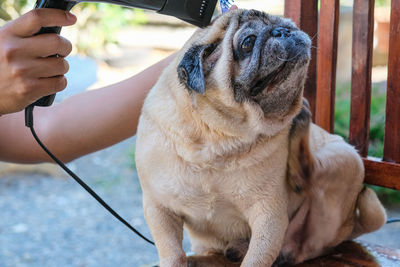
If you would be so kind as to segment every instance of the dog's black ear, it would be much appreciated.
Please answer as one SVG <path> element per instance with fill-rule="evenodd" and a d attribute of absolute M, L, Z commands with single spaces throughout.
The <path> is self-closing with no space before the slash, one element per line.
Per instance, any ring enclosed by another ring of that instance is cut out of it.
<path fill-rule="evenodd" d="M 208 56 L 213 52 L 216 46 L 215 44 L 210 44 L 208 45 L 199 45 L 191 47 L 185 54 L 182 60 L 178 66 L 178 76 L 181 82 L 186 86 L 188 90 L 192 90 L 201 94 L 205 94 L 205 78 L 204 74 L 203 67 L 204 62 Z"/>

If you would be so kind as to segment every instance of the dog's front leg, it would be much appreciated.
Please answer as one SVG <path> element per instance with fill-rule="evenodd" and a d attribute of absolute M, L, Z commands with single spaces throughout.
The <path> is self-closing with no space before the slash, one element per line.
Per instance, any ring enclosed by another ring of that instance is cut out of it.
<path fill-rule="evenodd" d="M 186 267 L 187 265 L 186 255 L 182 247 L 183 233 L 183 220 L 171 211 L 160 204 L 154 202 L 144 197 L 144 205 L 145 217 L 155 242 L 157 248 L 161 267 Z"/>
<path fill-rule="evenodd" d="M 286 229 L 288 225 L 287 211 L 286 213 L 274 206 L 275 210 L 264 208 L 269 206 L 267 202 L 262 205 L 257 205 L 250 210 L 249 223 L 252 231 L 249 247 L 245 257 L 240 267 L 264 267 L 271 266 L 279 254 L 283 242 Z"/>

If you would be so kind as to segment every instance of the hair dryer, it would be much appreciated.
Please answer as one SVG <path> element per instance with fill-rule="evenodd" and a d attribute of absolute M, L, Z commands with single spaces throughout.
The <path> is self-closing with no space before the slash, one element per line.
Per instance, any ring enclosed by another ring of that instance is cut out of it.
<path fill-rule="evenodd" d="M 161 14 L 170 15 L 197 26 L 204 27 L 209 24 L 215 8 L 217 0 L 81 0 L 37 0 L 35 8 L 54 8 L 68 11 L 79 2 L 101 2 L 119 5 L 129 7 L 141 8 L 155 11 Z M 35 106 L 49 106 L 54 102 L 55 94 L 41 98 L 32 104 Z M 62 27 L 47 27 L 42 29 L 36 34 L 51 33 L 60 33 Z"/>

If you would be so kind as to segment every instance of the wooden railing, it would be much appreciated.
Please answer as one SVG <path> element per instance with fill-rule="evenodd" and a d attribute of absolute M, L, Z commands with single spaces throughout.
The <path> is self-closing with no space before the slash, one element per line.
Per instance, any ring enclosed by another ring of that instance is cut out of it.
<path fill-rule="evenodd" d="M 356 147 L 359 152 L 364 158 L 366 173 L 365 181 L 368 183 L 394 189 L 400 190 L 400 0 L 391 0 L 389 55 L 384 149 L 383 159 L 375 159 L 368 157 L 369 135 L 371 104 L 371 84 L 374 19 L 374 0 L 354 0 L 353 13 L 352 74 L 349 142 Z M 320 0 L 320 9 L 318 13 L 318 0 L 285 0 L 285 16 L 290 18 L 303 30 L 308 33 L 313 40 L 313 52 L 304 94 L 310 103 L 314 121 L 328 132 L 334 132 L 334 119 L 338 31 L 340 9 L 339 0 Z"/>
<path fill-rule="evenodd" d="M 393 162 L 400 163 L 400 0 L 392 0 L 391 15 L 389 47 L 388 81 L 387 82 L 387 96 L 386 119 L 384 154 L 384 160 Z"/>

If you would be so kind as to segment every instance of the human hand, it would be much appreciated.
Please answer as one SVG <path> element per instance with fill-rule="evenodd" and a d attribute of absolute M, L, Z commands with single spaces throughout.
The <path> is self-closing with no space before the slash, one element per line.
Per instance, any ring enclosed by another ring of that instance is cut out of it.
<path fill-rule="evenodd" d="M 19 111 L 40 98 L 60 91 L 66 88 L 67 82 L 63 74 L 67 73 L 69 66 L 67 62 L 64 58 L 71 52 L 72 46 L 70 42 L 64 38 L 56 34 L 48 34 L 34 35 L 39 31 L 41 27 L 62 26 L 66 26 L 73 25 L 76 21 L 76 17 L 70 13 L 65 11 L 54 9 L 35 9 L 8 23 L 4 26 L 0 28 L 0 115 Z M 48 57 L 56 54 L 60 57 Z"/>

